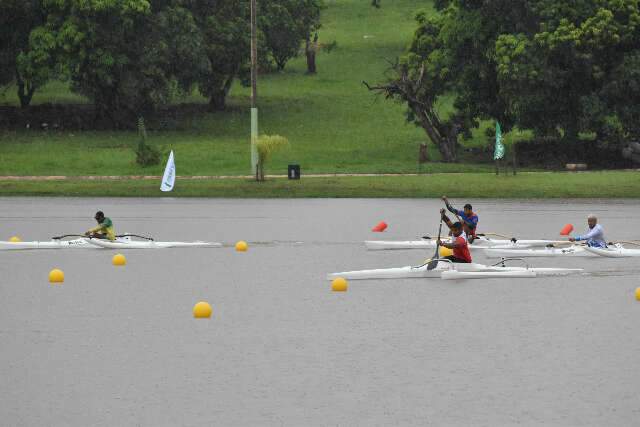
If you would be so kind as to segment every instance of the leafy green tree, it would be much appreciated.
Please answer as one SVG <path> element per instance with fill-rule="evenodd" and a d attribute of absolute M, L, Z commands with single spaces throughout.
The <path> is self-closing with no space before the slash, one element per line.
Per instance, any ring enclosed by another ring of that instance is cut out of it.
<path fill-rule="evenodd" d="M 640 51 L 626 53 L 621 61 L 611 72 L 611 78 L 604 84 L 600 92 L 601 98 L 605 101 L 600 104 L 598 117 L 603 117 L 606 121 L 600 129 L 598 137 L 609 141 L 609 135 L 616 137 L 621 136 L 627 139 L 640 139 Z M 616 119 L 608 116 L 615 111 Z M 619 126 L 615 131 L 617 122 Z"/>
<path fill-rule="evenodd" d="M 55 57 L 53 53 L 55 41 L 47 32 L 39 29 L 46 21 L 46 11 L 41 0 L 1 0 L 0 5 L 0 85 L 16 84 L 18 97 L 23 108 L 28 106 L 36 90 L 47 82 L 53 72 L 56 65 Z"/>
<path fill-rule="evenodd" d="M 304 37 L 305 49 L 305 54 L 307 61 L 307 74 L 314 74 L 317 72 L 316 59 L 316 55 L 319 49 L 318 38 L 318 31 L 321 27 L 320 16 L 322 10 L 325 6 L 323 0 L 306 0 L 308 1 L 298 3 L 298 7 L 303 6 L 297 14 L 302 23 L 302 33 Z M 335 45 L 335 44 L 325 50 L 329 52 Z"/>
<path fill-rule="evenodd" d="M 204 63 L 198 67 L 198 87 L 203 96 L 208 97 L 211 110 L 221 110 L 225 108 L 227 96 L 235 79 L 239 77 L 245 79 L 249 71 L 248 64 L 250 56 L 250 15 L 249 2 L 245 0 L 193 0 L 188 2 L 187 7 L 193 16 L 202 38 L 202 56 Z"/>
<path fill-rule="evenodd" d="M 316 32 L 312 40 L 310 36 L 305 42 L 305 53 L 307 65 L 307 74 L 314 74 L 317 72 L 316 59 L 316 55 L 318 51 L 319 47 L 318 42 L 318 33 Z"/>
<path fill-rule="evenodd" d="M 225 108 L 227 97 L 234 81 L 239 78 L 244 84 L 248 84 L 250 51 L 250 6 L 248 0 L 191 0 L 184 2 L 184 7 L 190 11 L 201 34 L 203 63 L 193 68 L 198 70 L 199 76 L 197 80 L 199 91 L 209 99 L 210 110 L 221 110 Z M 312 31 L 318 29 L 321 4 L 320 0 L 275 0 L 268 2 L 259 1 L 258 26 L 258 50 L 259 62 L 263 68 L 268 62 L 266 58 L 267 52 L 277 64 L 278 69 L 282 69 L 290 58 L 298 54 L 302 42 L 311 38 Z"/>
<path fill-rule="evenodd" d="M 302 43 L 310 41 L 313 34 L 320 26 L 320 13 L 323 7 L 322 0 L 275 0 L 267 2 L 260 2 L 259 26 L 264 36 L 264 40 L 278 70 L 283 70 L 289 60 L 299 55 Z"/>
<path fill-rule="evenodd" d="M 629 108 L 629 102 L 638 100 L 637 80 L 638 74 L 634 69 L 640 50 L 640 13 L 638 0 L 585 0 L 561 3 L 541 0 L 532 4 L 531 11 L 537 18 L 537 24 L 533 30 L 501 35 L 496 42 L 497 77 L 503 96 L 509 99 L 509 112 L 516 117 L 519 126 L 534 129 L 538 135 L 561 137 L 578 153 L 579 133 L 584 132 L 594 133 L 605 139 L 619 139 L 623 134 L 631 132 L 638 117 L 635 107 Z"/>
<path fill-rule="evenodd" d="M 136 117 L 156 104 L 166 96 L 167 83 L 163 68 L 166 54 L 164 44 L 159 43 L 157 31 L 151 23 L 152 14 L 151 4 L 145 0 L 135 0 L 100 2 L 88 2 L 80 0 L 55 0 L 55 11 L 54 26 L 61 53 L 69 67 L 72 89 L 94 101 L 97 117 L 110 119 L 116 124 L 126 119 L 120 114 Z"/>
<path fill-rule="evenodd" d="M 563 2 L 552 0 L 441 0 L 436 5 L 440 12 L 435 17 L 423 12 L 417 15 L 418 26 L 408 50 L 395 65 L 388 82 L 371 88 L 408 104 L 408 119 L 421 126 L 440 151 L 445 161 L 454 161 L 458 133 L 466 134 L 483 119 L 498 119 L 506 131 L 515 126 L 524 129 L 533 129 L 538 136 L 561 138 L 576 146 L 580 134 L 586 132 L 615 139 L 633 132 L 639 111 L 629 102 L 621 102 L 625 95 L 634 102 L 637 98 L 637 71 L 640 36 L 639 0 L 574 0 Z M 454 96 L 454 113 L 446 118 L 439 117 L 436 110 L 439 98 L 445 95 Z"/>
<path fill-rule="evenodd" d="M 199 58 L 198 51 L 201 47 L 198 30 L 190 12 L 180 7 L 180 1 L 163 0 L 127 0 L 92 2 L 81 0 L 49 0 L 51 11 L 46 25 L 41 30 L 54 38 L 58 53 L 68 69 L 73 90 L 86 96 L 94 102 L 97 117 L 109 120 L 116 125 L 125 124 L 129 126 L 134 123 L 134 118 L 167 102 L 181 89 L 188 90 L 195 80 L 197 66 L 191 65 Z"/>
<path fill-rule="evenodd" d="M 385 84 L 371 87 L 365 82 L 369 89 L 384 94 L 387 98 L 399 100 L 408 106 L 407 120 L 416 124 L 422 128 L 428 137 L 438 148 L 444 160 L 450 162 L 456 160 L 456 148 L 459 125 L 452 120 L 442 120 L 437 111 L 437 102 L 440 97 L 453 89 L 453 82 L 451 78 L 452 56 L 448 50 L 441 35 L 447 16 L 431 16 L 425 12 L 417 14 L 416 19 L 419 24 L 407 53 L 392 65 L 392 76 Z"/>
<path fill-rule="evenodd" d="M 207 65 L 205 40 L 196 19 L 188 8 L 184 6 L 182 1 L 171 1 L 168 6 L 162 9 L 157 16 L 157 25 L 163 40 L 167 47 L 167 74 L 176 81 L 181 92 L 190 93 L 202 74 Z"/>

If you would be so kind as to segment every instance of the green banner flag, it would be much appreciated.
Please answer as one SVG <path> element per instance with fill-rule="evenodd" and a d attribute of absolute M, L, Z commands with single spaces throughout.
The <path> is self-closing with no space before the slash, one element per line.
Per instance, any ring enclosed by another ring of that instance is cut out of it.
<path fill-rule="evenodd" d="M 505 148 L 502 142 L 502 135 L 500 126 L 498 122 L 496 122 L 496 139 L 495 143 L 494 160 L 498 160 L 503 158 L 505 153 Z"/>

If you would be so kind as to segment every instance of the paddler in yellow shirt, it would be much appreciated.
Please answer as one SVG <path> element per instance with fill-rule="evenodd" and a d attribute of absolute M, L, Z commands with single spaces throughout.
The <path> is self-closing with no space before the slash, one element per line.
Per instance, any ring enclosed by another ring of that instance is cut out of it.
<path fill-rule="evenodd" d="M 113 226 L 112 220 L 104 215 L 103 211 L 98 211 L 94 217 L 98 223 L 98 225 L 88 230 L 85 234 L 86 236 L 94 238 L 98 238 L 111 240 L 115 240 L 116 238 Z"/>

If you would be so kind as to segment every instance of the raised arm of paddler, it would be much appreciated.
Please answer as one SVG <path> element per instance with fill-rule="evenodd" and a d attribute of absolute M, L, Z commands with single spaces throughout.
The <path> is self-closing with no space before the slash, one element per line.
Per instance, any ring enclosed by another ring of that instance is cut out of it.
<path fill-rule="evenodd" d="M 442 196 L 442 198 L 441 198 L 444 202 L 447 209 L 448 210 L 455 215 L 458 216 L 458 212 L 449 202 L 447 197 L 446 196 Z"/>
<path fill-rule="evenodd" d="M 440 212 L 442 221 L 446 224 L 449 229 L 451 230 L 453 224 L 452 222 L 447 216 L 444 209 L 441 209 Z"/>

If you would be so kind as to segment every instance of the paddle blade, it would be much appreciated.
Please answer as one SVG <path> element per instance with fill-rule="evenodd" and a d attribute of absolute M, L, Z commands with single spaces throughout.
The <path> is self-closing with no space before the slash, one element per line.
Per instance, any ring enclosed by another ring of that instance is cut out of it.
<path fill-rule="evenodd" d="M 430 261 L 429 262 L 427 266 L 427 270 L 432 270 L 436 268 L 438 264 L 438 259 L 434 259 Z"/>
<path fill-rule="evenodd" d="M 372 228 L 372 231 L 375 232 L 382 232 L 386 229 L 388 225 L 383 221 L 380 222 Z"/>
<path fill-rule="evenodd" d="M 565 236 L 570 234 L 573 230 L 574 228 L 572 224 L 567 224 L 561 229 L 560 234 L 561 235 Z"/>

